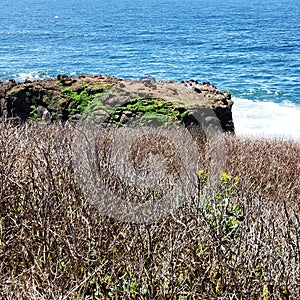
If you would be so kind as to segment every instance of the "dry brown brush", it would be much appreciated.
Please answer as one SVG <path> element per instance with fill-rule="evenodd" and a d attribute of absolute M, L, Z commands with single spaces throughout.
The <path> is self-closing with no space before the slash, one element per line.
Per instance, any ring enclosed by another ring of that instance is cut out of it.
<path fill-rule="evenodd" d="M 0 132 L 0 299 L 300 299 L 300 211 L 299 204 L 300 144 L 292 141 L 270 140 L 257 140 L 227 136 L 227 168 L 221 176 L 218 188 L 211 190 L 207 183 L 206 170 L 199 172 L 198 193 L 189 203 L 164 219 L 149 225 L 125 223 L 99 214 L 94 206 L 83 196 L 75 176 L 72 164 L 71 142 L 75 131 L 71 125 L 48 125 L 27 124 L 20 126 L 1 125 Z"/>

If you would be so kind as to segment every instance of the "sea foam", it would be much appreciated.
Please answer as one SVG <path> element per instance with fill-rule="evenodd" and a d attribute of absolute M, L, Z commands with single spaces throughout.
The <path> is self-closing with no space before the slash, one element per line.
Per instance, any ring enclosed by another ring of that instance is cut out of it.
<path fill-rule="evenodd" d="M 299 140 L 300 142 L 300 106 L 293 105 L 290 103 L 280 104 L 272 102 L 260 102 L 242 98 L 233 97 L 234 104 L 232 109 L 236 135 L 243 135 L 261 137 L 276 137 L 288 139 Z"/>

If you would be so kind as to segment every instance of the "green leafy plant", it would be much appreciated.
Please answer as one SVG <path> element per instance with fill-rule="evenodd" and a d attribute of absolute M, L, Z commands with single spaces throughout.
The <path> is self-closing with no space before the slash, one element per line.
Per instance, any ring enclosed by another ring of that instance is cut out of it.
<path fill-rule="evenodd" d="M 241 205 L 232 202 L 232 195 L 238 184 L 238 176 L 234 177 L 228 175 L 227 173 L 223 172 L 220 177 L 220 187 L 218 191 L 213 191 L 212 197 L 205 201 L 204 206 L 204 215 L 206 219 L 210 224 L 212 229 L 216 232 L 216 234 L 220 240 L 223 247 L 233 239 L 239 227 L 240 222 L 244 220 L 244 218 Z M 198 173 L 201 182 L 204 184 L 207 182 L 207 177 L 202 169 Z"/>
<path fill-rule="evenodd" d="M 36 122 L 41 123 L 42 123 L 42 120 L 39 115 L 37 111 L 37 108 L 35 103 L 31 105 L 30 108 L 29 119 Z"/>

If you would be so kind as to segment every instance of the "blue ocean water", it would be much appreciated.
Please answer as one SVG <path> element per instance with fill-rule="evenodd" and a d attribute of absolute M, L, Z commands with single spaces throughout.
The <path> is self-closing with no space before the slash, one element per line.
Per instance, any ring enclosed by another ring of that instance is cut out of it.
<path fill-rule="evenodd" d="M 37 0 L 21 0 L 15 1 L 1 0 L 0 7 L 0 80 L 4 81 L 13 78 L 19 81 L 49 77 L 55 77 L 61 72 L 69 75 L 90 74 L 105 74 L 119 77 L 136 79 L 146 76 L 152 76 L 164 80 L 172 79 L 179 80 L 195 79 L 201 81 L 208 81 L 225 91 L 231 92 L 235 102 L 233 110 L 237 134 L 283 134 L 300 138 L 300 0 L 159 0 L 53 0 L 49 1 Z"/>

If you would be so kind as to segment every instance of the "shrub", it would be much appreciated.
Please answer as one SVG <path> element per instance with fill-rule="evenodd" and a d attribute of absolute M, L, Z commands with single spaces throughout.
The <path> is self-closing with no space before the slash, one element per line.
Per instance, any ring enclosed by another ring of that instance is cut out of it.
<path fill-rule="evenodd" d="M 227 166 L 217 185 L 211 187 L 206 179 L 206 171 L 200 171 L 196 196 L 175 212 L 164 219 L 148 225 L 125 223 L 99 214 L 94 206 L 85 199 L 79 188 L 72 165 L 71 143 L 75 132 L 72 125 L 48 125 L 34 124 L 15 127 L 1 124 L 0 139 L 0 299 L 207 299 L 297 299 L 299 295 L 300 258 L 299 229 L 299 162 L 300 144 L 292 141 L 243 139 L 230 136 L 226 137 L 228 149 Z"/>

